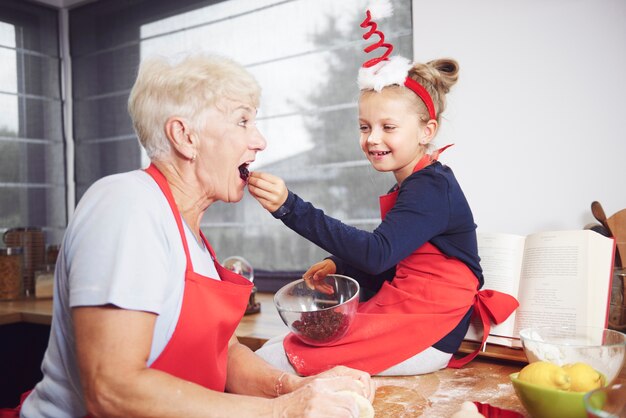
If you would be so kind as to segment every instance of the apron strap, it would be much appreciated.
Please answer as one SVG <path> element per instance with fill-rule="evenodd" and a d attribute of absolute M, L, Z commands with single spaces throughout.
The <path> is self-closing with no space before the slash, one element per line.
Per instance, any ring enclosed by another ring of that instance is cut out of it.
<path fill-rule="evenodd" d="M 187 260 L 187 264 L 186 271 L 193 271 L 193 267 L 188 246 L 180 213 L 175 203 L 175 200 L 172 193 L 166 178 L 158 169 L 154 164 L 150 164 L 150 166 L 145 170 L 155 181 L 164 194 L 173 213 L 179 230 L 183 245 Z"/>
<path fill-rule="evenodd" d="M 438 160 L 439 155 L 445 151 L 445 150 L 454 145 L 455 144 L 449 144 L 434 151 L 431 155 L 431 160 L 435 161 Z"/>

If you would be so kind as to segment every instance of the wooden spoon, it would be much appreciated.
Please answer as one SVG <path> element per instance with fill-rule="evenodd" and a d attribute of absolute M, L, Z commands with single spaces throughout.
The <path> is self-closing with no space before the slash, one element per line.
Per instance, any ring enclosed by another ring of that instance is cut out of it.
<path fill-rule="evenodd" d="M 623 209 L 607 218 L 607 223 L 611 229 L 612 235 L 616 241 L 616 259 L 618 263 L 617 267 L 620 267 L 626 270 L 626 209 Z M 626 308 L 626 301 L 624 301 L 625 306 Z"/>
<path fill-rule="evenodd" d="M 601 204 L 597 201 L 593 201 L 591 204 L 591 211 L 594 216 L 607 230 L 612 238 L 613 234 L 607 222 L 607 218 Z"/>

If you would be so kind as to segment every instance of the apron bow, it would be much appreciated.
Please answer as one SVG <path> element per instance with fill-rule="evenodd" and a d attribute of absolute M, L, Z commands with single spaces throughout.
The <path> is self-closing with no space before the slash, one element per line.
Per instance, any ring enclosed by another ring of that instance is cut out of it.
<path fill-rule="evenodd" d="M 490 320 L 495 324 L 499 324 L 505 321 L 515 310 L 519 305 L 518 301 L 511 295 L 489 289 L 478 291 L 474 305 L 480 305 L 480 309 L 481 309 L 488 314 Z"/>
<path fill-rule="evenodd" d="M 512 296 L 501 292 L 489 289 L 478 291 L 474 301 L 474 314 L 480 318 L 483 326 L 483 335 L 481 343 L 478 349 L 464 357 L 458 359 L 452 358 L 447 367 L 455 368 L 459 368 L 468 363 L 476 357 L 482 347 L 484 347 L 491 328 L 491 321 L 495 324 L 499 324 L 505 321 L 515 310 L 519 306 L 519 302 Z"/>

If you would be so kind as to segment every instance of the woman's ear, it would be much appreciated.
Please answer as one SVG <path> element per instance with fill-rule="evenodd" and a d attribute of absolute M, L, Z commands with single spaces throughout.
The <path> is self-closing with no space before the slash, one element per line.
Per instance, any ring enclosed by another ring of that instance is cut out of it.
<path fill-rule="evenodd" d="M 429 144 L 435 137 L 438 129 L 438 122 L 434 119 L 430 119 L 424 126 L 422 130 L 422 135 L 420 139 L 420 144 L 425 145 Z"/>
<path fill-rule="evenodd" d="M 193 161 L 196 156 L 196 145 L 189 124 L 184 118 L 174 116 L 167 119 L 164 127 L 166 136 L 169 141 L 171 146 L 174 150 L 185 158 Z"/>

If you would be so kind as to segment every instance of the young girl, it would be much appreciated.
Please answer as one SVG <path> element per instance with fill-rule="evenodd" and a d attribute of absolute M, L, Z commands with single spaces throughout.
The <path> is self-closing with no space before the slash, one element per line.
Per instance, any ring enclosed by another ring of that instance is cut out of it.
<path fill-rule="evenodd" d="M 436 160 L 445 148 L 428 153 L 429 146 L 437 134 L 441 114 L 445 108 L 445 95 L 457 81 L 459 66 L 453 59 L 441 59 L 401 69 L 402 79 L 390 82 L 378 79 L 385 70 L 397 73 L 402 64 L 400 60 L 382 60 L 360 74 L 359 123 L 361 149 L 376 171 L 394 173 L 396 184 L 390 193 L 380 198 L 382 223 L 372 232 L 363 231 L 328 216 L 287 189 L 282 179 L 266 173 L 252 172 L 249 179 L 249 191 L 264 207 L 290 228 L 333 255 L 309 268 L 304 277 L 311 286 L 322 287 L 321 280 L 328 274 L 339 273 L 355 278 L 361 286 L 363 294 L 375 295 L 360 304 L 354 321 L 347 335 L 331 346 L 319 347 L 307 346 L 290 333 L 282 344 L 269 344 L 256 352 L 279 367 L 289 369 L 283 353 L 298 373 L 306 375 L 324 370 L 333 365 L 346 365 L 375 374 L 392 375 L 428 373 L 447 366 L 460 367 L 476 354 L 460 361 L 451 357 L 459 347 L 468 329 L 472 312 L 476 310 L 483 320 L 486 335 L 489 329 L 486 307 L 495 322 L 503 321 L 516 308 L 517 302 L 510 296 L 492 292 L 478 292 L 484 281 L 477 250 L 476 229 L 470 207 L 451 169 Z"/>

